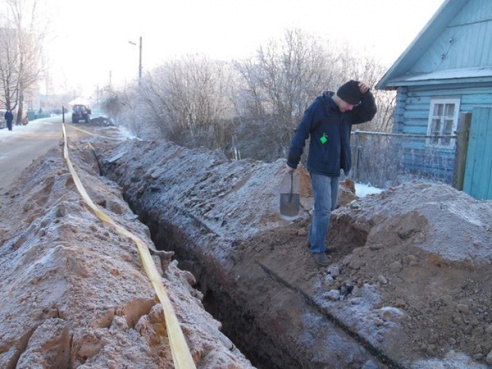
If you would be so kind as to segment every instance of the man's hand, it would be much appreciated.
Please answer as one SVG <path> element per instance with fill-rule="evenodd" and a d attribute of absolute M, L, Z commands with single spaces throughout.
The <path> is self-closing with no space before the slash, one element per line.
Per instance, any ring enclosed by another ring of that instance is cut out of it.
<path fill-rule="evenodd" d="M 362 94 L 366 93 L 369 89 L 369 86 L 363 82 L 359 82 L 359 89 Z"/>
<path fill-rule="evenodd" d="M 289 174 L 295 171 L 296 170 L 290 167 L 291 166 L 286 165 L 286 168 L 284 170 L 286 174 Z"/>

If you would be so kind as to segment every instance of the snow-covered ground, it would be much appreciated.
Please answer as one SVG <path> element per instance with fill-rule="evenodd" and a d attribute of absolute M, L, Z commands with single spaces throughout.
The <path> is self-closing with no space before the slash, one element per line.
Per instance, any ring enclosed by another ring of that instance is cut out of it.
<path fill-rule="evenodd" d="M 6 128 L 6 124 L 7 123 L 3 122 L 2 129 L 0 129 L 0 140 L 4 140 L 10 138 L 8 137 L 17 136 L 22 133 L 29 132 L 35 132 L 39 130 L 44 124 L 49 124 L 53 123 L 53 118 L 42 118 L 44 119 L 35 120 L 30 122 L 26 125 L 15 125 L 14 121 L 12 131 L 10 131 Z"/>
<path fill-rule="evenodd" d="M 384 190 L 371 186 L 371 185 L 356 183 L 355 185 L 356 191 L 356 195 L 359 197 L 363 197 L 370 194 L 379 193 L 383 191 Z"/>

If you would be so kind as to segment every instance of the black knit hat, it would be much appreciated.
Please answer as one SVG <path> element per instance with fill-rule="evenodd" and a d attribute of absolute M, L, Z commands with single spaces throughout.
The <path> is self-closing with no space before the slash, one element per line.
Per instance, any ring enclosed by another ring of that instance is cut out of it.
<path fill-rule="evenodd" d="M 337 96 L 339 97 L 347 103 L 353 105 L 358 105 L 361 100 L 361 93 L 359 87 L 359 81 L 350 80 L 339 88 L 337 92 Z"/>

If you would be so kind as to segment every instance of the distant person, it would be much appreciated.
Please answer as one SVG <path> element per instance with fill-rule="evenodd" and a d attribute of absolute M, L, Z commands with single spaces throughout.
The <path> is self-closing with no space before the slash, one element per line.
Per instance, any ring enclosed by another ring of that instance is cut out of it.
<path fill-rule="evenodd" d="M 7 110 L 4 115 L 4 117 L 6 121 L 7 127 L 9 131 L 12 131 L 13 113 L 9 110 Z"/>
<path fill-rule="evenodd" d="M 292 139 L 287 161 L 287 172 L 291 172 L 296 169 L 301 158 L 306 140 L 310 138 L 307 166 L 310 176 L 314 199 L 314 212 L 308 236 L 308 241 L 310 252 L 318 265 L 325 266 L 329 265 L 329 261 L 325 252 L 325 240 L 329 227 L 331 211 L 336 207 L 338 192 L 339 179 L 342 169 L 347 176 L 351 168 L 351 158 L 350 137 L 352 125 L 370 121 L 375 116 L 377 109 L 374 97 L 364 82 L 351 80 L 339 87 L 336 93 L 328 91 L 317 97 L 311 105 L 305 111 Z"/>

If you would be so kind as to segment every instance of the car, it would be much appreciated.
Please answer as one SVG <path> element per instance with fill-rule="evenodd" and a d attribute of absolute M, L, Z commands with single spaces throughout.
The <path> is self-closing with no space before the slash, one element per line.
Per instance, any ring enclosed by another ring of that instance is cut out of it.
<path fill-rule="evenodd" d="M 87 123 L 89 123 L 90 119 L 91 109 L 90 109 L 84 105 L 78 104 L 73 106 L 72 111 L 72 123 L 77 123 L 82 120 L 83 120 Z"/>

